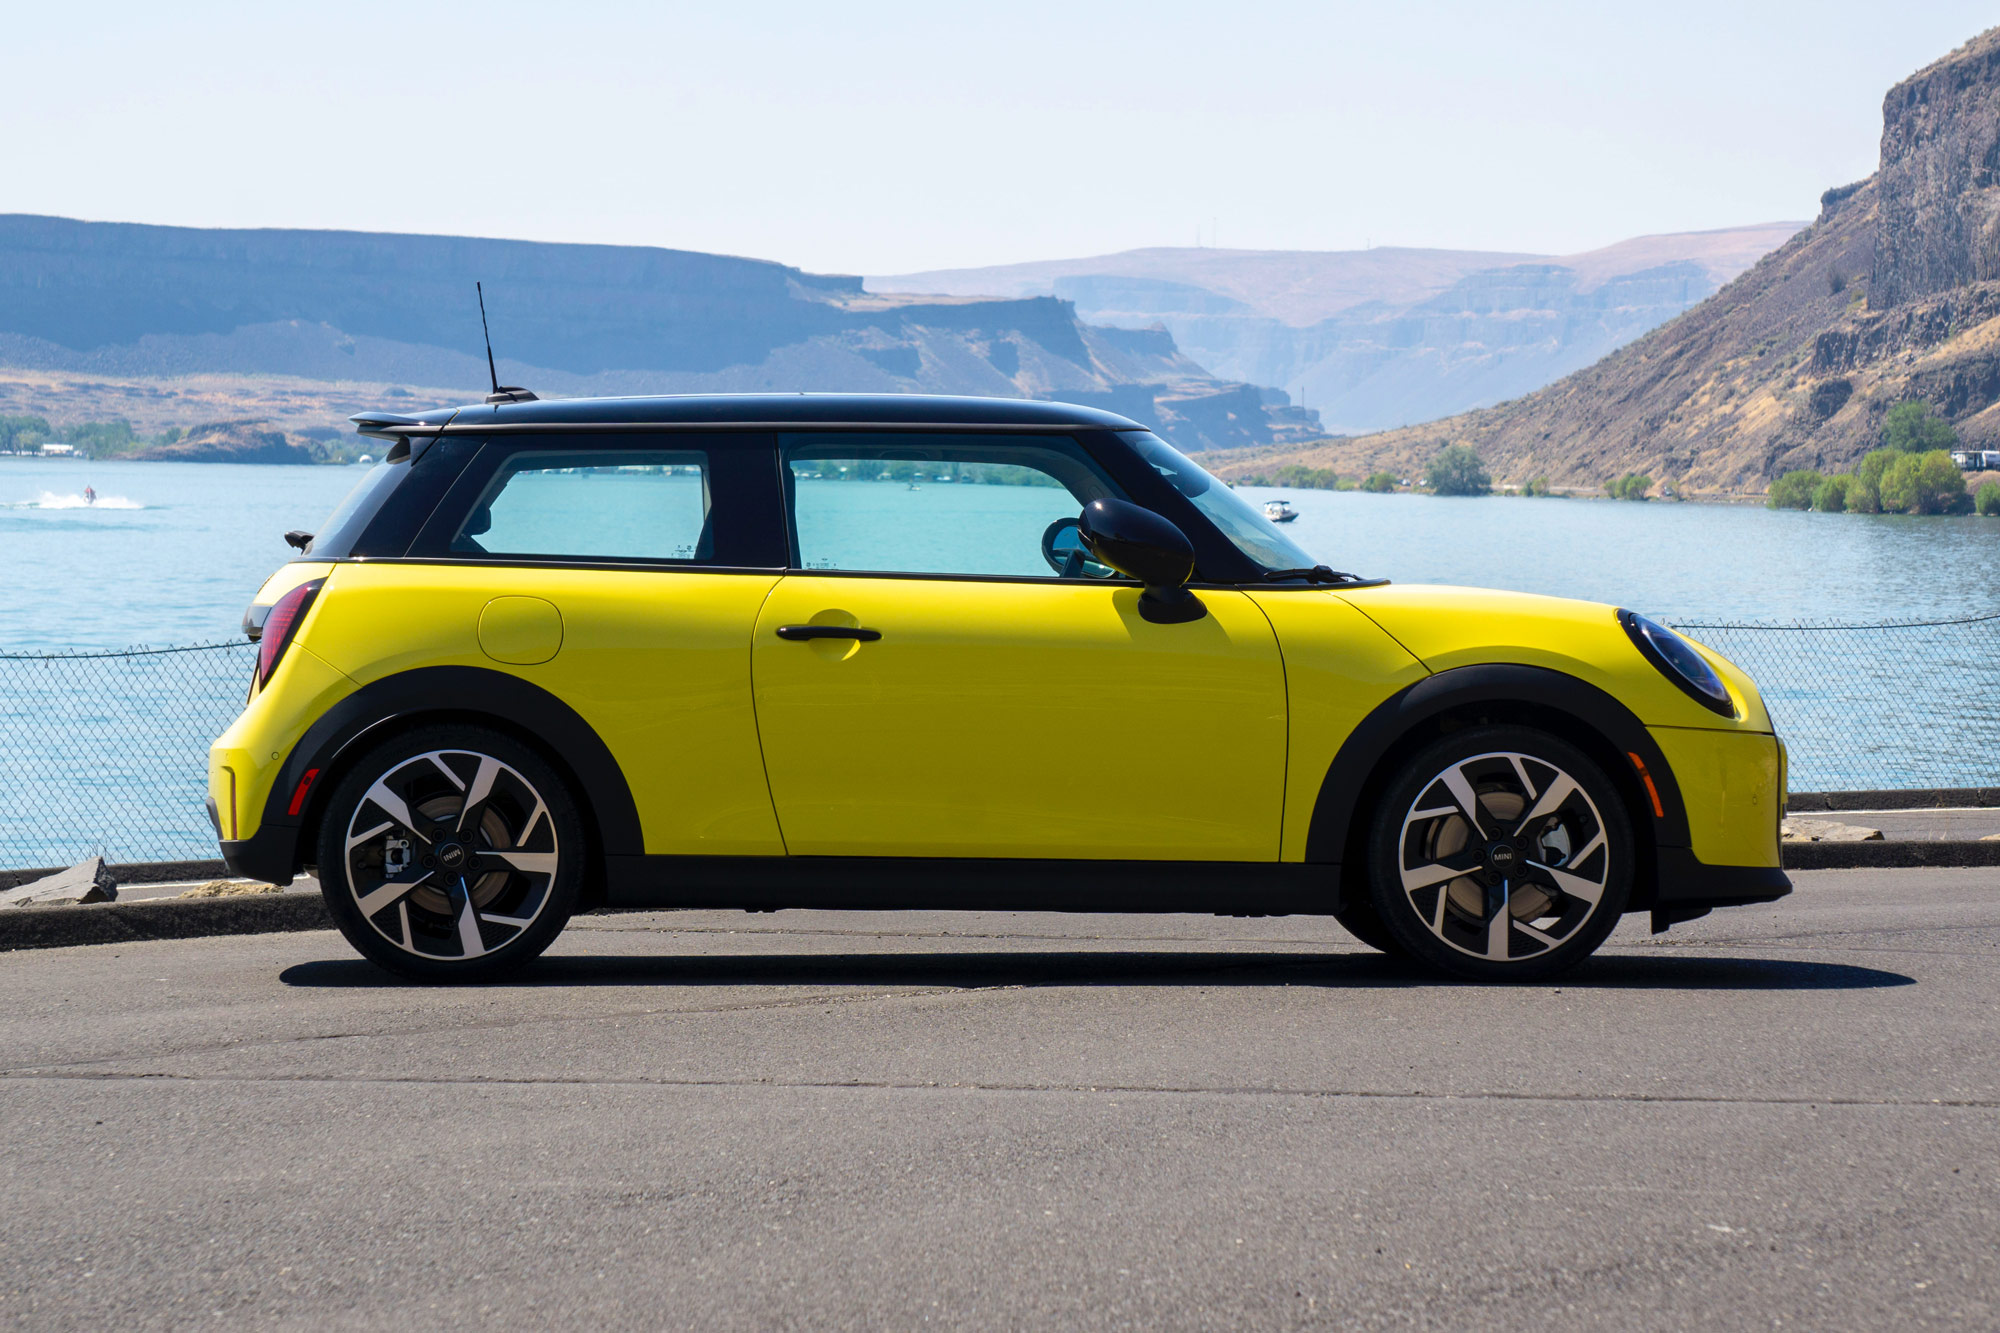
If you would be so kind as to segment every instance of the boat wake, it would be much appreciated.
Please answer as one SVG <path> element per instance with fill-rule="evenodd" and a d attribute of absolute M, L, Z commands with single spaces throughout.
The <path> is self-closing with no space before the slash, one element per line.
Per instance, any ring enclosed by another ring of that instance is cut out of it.
<path fill-rule="evenodd" d="M 67 510 L 88 508 L 118 510 L 140 510 L 146 508 L 145 504 L 120 496 L 99 495 L 92 501 L 79 494 L 58 495 L 44 490 L 36 500 L 0 502 L 0 507 L 16 509 Z"/>

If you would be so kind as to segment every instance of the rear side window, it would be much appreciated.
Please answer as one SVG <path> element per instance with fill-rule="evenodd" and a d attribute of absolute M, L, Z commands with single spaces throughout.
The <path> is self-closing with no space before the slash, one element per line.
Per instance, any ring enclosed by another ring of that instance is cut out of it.
<path fill-rule="evenodd" d="M 397 463 L 379 462 L 362 476 L 341 502 L 316 531 L 305 559 L 313 550 L 343 556 L 389 494 L 411 469 L 406 457 Z"/>
<path fill-rule="evenodd" d="M 703 451 L 621 450 L 592 452 L 553 450 L 516 452 L 506 459 L 452 536 L 448 548 L 452 555 L 704 562 L 713 559 L 709 455 Z"/>

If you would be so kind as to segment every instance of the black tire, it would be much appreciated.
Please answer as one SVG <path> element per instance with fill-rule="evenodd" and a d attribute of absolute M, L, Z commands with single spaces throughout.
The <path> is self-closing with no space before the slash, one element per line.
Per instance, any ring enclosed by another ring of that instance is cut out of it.
<path fill-rule="evenodd" d="M 1397 958 L 1408 958 L 1409 952 L 1388 930 L 1381 920 L 1371 900 L 1364 898 L 1350 904 L 1334 914 L 1336 921 L 1354 938 L 1370 948 Z"/>
<path fill-rule="evenodd" d="M 338 928 L 364 957 L 401 976 L 432 983 L 479 983 L 505 976 L 541 954 L 562 930 L 576 906 L 588 851 L 577 802 L 555 771 L 533 749 L 502 733 L 472 726 L 443 725 L 420 728 L 375 747 L 348 769 L 329 799 L 319 827 L 318 867 L 323 896 Z"/>
<path fill-rule="evenodd" d="M 1453 733 L 1409 759 L 1388 785 L 1371 827 L 1369 901 L 1378 920 L 1410 955 L 1444 972 L 1481 981 L 1537 981 L 1565 972 L 1593 953 L 1611 933 L 1630 898 L 1634 863 L 1634 837 L 1624 800 L 1598 765 L 1568 741 L 1522 726 L 1486 726 Z"/>

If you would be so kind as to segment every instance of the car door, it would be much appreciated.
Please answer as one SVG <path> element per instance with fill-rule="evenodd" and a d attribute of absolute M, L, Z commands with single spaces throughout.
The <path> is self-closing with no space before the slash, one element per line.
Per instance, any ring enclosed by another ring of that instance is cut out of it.
<path fill-rule="evenodd" d="M 1240 592 L 1202 589 L 1203 619 L 1169 626 L 1141 618 L 1136 585 L 1099 577 L 1061 578 L 1041 552 L 1047 526 L 1118 490 L 1077 442 L 1056 436 L 782 435 L 780 443 L 798 565 L 773 587 L 756 622 L 751 658 L 758 727 L 779 828 L 789 854 L 1244 861 L 1277 860 L 1284 785 L 1287 700 L 1276 638 L 1261 610 Z"/>

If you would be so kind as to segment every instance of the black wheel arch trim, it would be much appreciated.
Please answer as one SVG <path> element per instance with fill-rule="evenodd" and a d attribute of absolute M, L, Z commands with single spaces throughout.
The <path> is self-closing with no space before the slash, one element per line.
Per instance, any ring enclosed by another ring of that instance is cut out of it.
<path fill-rule="evenodd" d="M 1333 760 L 1320 787 L 1308 829 L 1306 859 L 1310 864 L 1348 861 L 1356 811 L 1366 805 L 1367 785 L 1384 760 L 1407 738 L 1445 715 L 1491 705 L 1491 721 L 1535 725 L 1535 714 L 1559 714 L 1591 732 L 1618 755 L 1604 755 L 1608 776 L 1627 797 L 1636 826 L 1643 826 L 1641 850 L 1691 846 L 1685 804 L 1670 765 L 1644 725 L 1615 697 L 1581 679 L 1550 669 L 1513 664 L 1484 664 L 1445 670 L 1414 683 L 1381 703 L 1352 731 Z M 1649 905 L 1657 882 L 1657 870 L 1642 855 L 1633 905 Z M 1661 813 L 1655 816 L 1629 755 L 1640 757 L 1659 797 Z M 1529 711 L 1530 717 L 1508 717 L 1502 710 L 1509 705 Z"/>
<path fill-rule="evenodd" d="M 372 682 L 333 705 L 316 720 L 282 763 L 257 833 L 250 839 L 223 843 L 224 860 L 246 875 L 272 882 L 288 882 L 312 849 L 301 845 L 301 831 L 315 826 L 341 763 L 380 740 L 398 721 L 418 725 L 438 720 L 459 720 L 524 735 L 565 775 L 574 779 L 583 815 L 593 825 L 599 855 L 642 855 L 643 835 L 635 803 L 620 766 L 594 728 L 556 695 L 529 681 L 502 671 L 474 667 L 441 666 L 413 669 Z M 305 773 L 319 769 L 299 816 L 288 814 L 289 803 Z"/>

